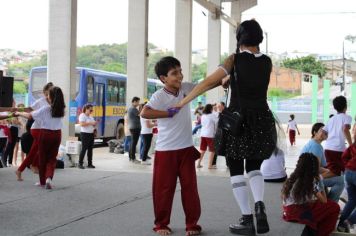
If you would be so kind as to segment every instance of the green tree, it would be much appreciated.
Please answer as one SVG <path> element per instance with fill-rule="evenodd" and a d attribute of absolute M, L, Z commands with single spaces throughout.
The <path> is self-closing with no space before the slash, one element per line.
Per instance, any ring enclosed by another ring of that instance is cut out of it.
<path fill-rule="evenodd" d="M 14 84 L 13 89 L 13 93 L 16 94 L 26 94 L 27 92 L 27 84 L 25 82 L 19 81 L 15 81 Z"/>
<path fill-rule="evenodd" d="M 207 63 L 205 62 L 199 65 L 193 64 L 192 69 L 192 81 L 193 83 L 197 83 L 199 80 L 204 79 L 205 79 L 207 70 Z"/>
<path fill-rule="evenodd" d="M 326 68 L 321 62 L 316 60 L 315 57 L 311 56 L 306 56 L 308 57 L 303 57 L 295 59 L 286 59 L 282 61 L 281 65 L 284 67 L 294 69 L 303 72 L 311 73 L 312 74 L 317 74 L 319 77 L 323 77 L 326 73 Z"/>

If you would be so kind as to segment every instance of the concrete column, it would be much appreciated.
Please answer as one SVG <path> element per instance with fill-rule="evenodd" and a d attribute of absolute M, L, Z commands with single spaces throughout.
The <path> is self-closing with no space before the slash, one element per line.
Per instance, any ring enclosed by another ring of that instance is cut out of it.
<path fill-rule="evenodd" d="M 128 25 L 128 37 L 127 60 L 127 75 L 128 79 L 127 84 L 127 90 L 126 99 L 128 106 L 131 104 L 131 99 L 135 96 L 140 97 L 142 100 L 147 97 L 147 62 L 148 50 L 147 46 L 148 36 L 148 10 L 149 0 L 130 0 L 128 6 L 129 4 Z"/>
<path fill-rule="evenodd" d="M 175 28 L 175 47 L 174 52 L 176 59 L 180 60 L 185 81 L 192 81 L 191 75 L 192 65 L 191 67 L 192 61 L 192 0 L 176 0 L 176 5 Z"/>
<path fill-rule="evenodd" d="M 74 136 L 74 123 L 69 123 L 69 102 L 73 99 L 75 99 L 75 78 L 76 50 L 77 17 L 77 0 L 50 0 L 49 9 L 49 34 L 48 57 L 47 65 L 48 65 L 47 81 L 53 82 L 55 85 L 60 87 L 63 91 L 66 104 L 66 110 L 64 120 L 64 126 L 62 132 L 62 141 L 67 140 L 68 136 Z"/>
<path fill-rule="evenodd" d="M 239 1 L 235 1 L 231 2 L 231 18 L 233 18 L 239 25 L 241 22 L 241 15 L 242 13 L 240 7 Z M 236 52 L 236 43 L 237 45 L 236 36 L 236 28 L 230 25 L 229 28 L 229 53 L 233 53 Z"/>
<path fill-rule="evenodd" d="M 207 73 L 208 75 L 217 69 L 217 67 L 220 63 L 221 49 L 221 23 L 220 19 L 216 15 L 209 12 L 208 17 L 208 41 L 207 64 Z M 207 92 L 207 103 L 214 103 L 219 101 L 224 96 L 222 88 L 219 87 L 214 89 Z M 212 0 L 212 2 L 219 6 L 221 5 L 221 0 Z"/>

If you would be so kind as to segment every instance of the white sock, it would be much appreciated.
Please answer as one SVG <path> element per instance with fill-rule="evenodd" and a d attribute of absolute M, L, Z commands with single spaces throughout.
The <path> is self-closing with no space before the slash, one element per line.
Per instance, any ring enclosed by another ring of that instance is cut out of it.
<path fill-rule="evenodd" d="M 232 176 L 231 179 L 232 188 L 235 199 L 237 202 L 240 208 L 243 215 L 248 215 L 252 214 L 252 212 L 249 204 L 248 193 L 247 183 L 246 182 L 243 175 L 239 175 L 235 176 Z"/>
<path fill-rule="evenodd" d="M 263 201 L 264 191 L 264 180 L 262 174 L 260 170 L 256 170 L 252 171 L 249 171 L 251 172 L 247 173 L 249 180 L 250 187 L 254 198 L 255 202 L 262 201 Z"/>

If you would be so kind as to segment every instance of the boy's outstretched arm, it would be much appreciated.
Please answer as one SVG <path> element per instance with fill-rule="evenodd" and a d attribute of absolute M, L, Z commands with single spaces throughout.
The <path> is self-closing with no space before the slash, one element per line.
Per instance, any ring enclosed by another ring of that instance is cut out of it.
<path fill-rule="evenodd" d="M 179 112 L 179 108 L 170 108 L 166 111 L 156 110 L 146 105 L 142 110 L 140 114 L 140 116 L 146 119 L 150 119 L 165 118 L 170 118 L 174 116 L 175 114 Z"/>

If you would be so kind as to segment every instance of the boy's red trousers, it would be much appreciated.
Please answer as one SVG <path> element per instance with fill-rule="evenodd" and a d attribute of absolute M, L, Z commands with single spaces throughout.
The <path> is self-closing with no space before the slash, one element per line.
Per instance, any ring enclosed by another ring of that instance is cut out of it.
<path fill-rule="evenodd" d="M 181 195 L 182 203 L 186 218 L 186 230 L 196 230 L 200 231 L 201 227 L 197 224 L 201 213 L 200 201 L 198 193 L 195 166 L 195 160 L 200 157 L 200 153 L 193 146 L 187 148 L 169 151 L 156 151 L 155 154 L 153 174 L 153 201 L 155 218 L 154 225 L 155 223 L 154 231 L 165 229 L 170 230 L 168 226 L 170 222 L 171 211 L 178 177 L 181 187 Z"/>

